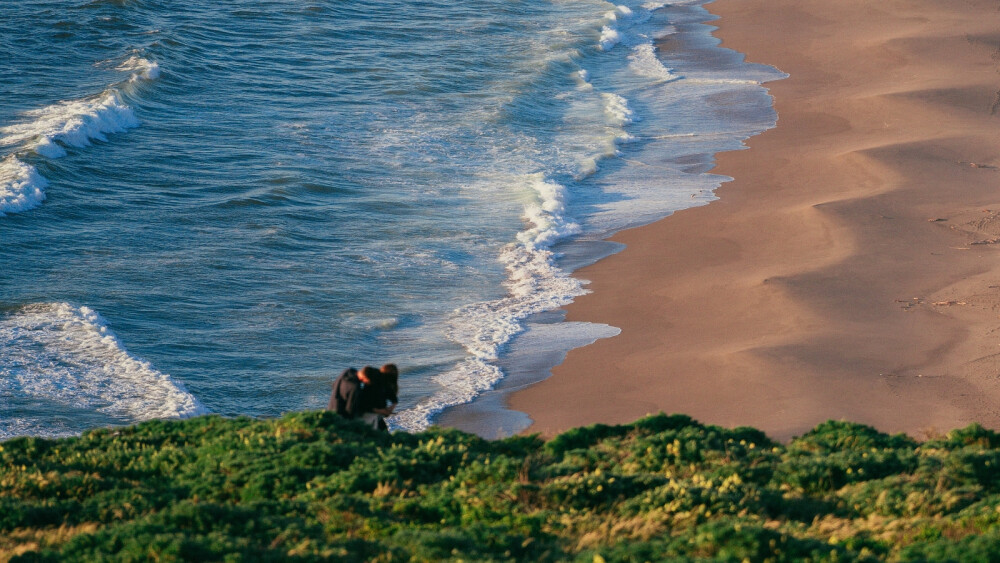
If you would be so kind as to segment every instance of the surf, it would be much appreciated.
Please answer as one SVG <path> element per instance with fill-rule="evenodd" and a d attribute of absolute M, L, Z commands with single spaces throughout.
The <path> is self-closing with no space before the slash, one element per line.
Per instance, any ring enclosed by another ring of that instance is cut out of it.
<path fill-rule="evenodd" d="M 24 112 L 15 123 L 0 127 L 0 148 L 6 148 L 10 151 L 0 166 L 0 216 L 27 211 L 41 205 L 45 198 L 45 190 L 51 183 L 40 174 L 33 162 L 62 158 L 67 155 L 67 149 L 89 147 L 95 142 L 108 142 L 108 135 L 124 132 L 141 124 L 134 111 L 124 100 L 125 92 L 135 89 L 135 82 L 156 80 L 161 74 L 158 64 L 133 54 L 117 66 L 117 70 L 130 73 L 128 79 L 110 86 L 98 95 L 65 101 Z"/>

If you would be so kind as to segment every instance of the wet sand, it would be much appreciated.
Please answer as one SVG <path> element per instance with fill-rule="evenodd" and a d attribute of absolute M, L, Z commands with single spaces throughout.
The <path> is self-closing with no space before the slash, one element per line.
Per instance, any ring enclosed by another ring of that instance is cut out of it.
<path fill-rule="evenodd" d="M 705 206 L 684 210 L 654 224 L 618 234 L 612 240 L 627 245 L 622 252 L 576 272 L 593 290 L 567 308 L 567 320 L 605 323 L 621 329 L 621 334 L 572 351 L 549 379 L 511 395 L 507 404 L 535 421 L 527 431 L 546 435 L 591 422 L 622 423 L 659 411 L 688 414 L 703 422 L 727 426 L 752 425 L 783 441 L 829 419 L 846 419 L 922 438 L 973 422 L 1000 429 L 1000 84 L 1000 3 L 996 0 L 841 0 L 722 0 L 710 5 L 724 46 L 746 53 L 748 60 L 776 66 L 791 77 L 768 84 L 780 119 L 777 127 L 749 140 L 749 150 L 720 154 L 715 172 L 736 178 L 718 189 L 719 200 Z"/>

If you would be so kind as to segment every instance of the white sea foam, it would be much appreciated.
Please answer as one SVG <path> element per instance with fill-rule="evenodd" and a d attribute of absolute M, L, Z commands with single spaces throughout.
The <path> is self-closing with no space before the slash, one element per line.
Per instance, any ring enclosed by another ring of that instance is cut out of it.
<path fill-rule="evenodd" d="M 633 122 L 635 118 L 634 113 L 629 109 L 627 99 L 615 93 L 603 93 L 602 96 L 604 100 L 605 108 L 605 112 L 613 126 L 623 127 L 628 124 Z"/>
<path fill-rule="evenodd" d="M 131 355 L 98 313 L 86 307 L 77 307 L 64 303 L 46 303 L 27 306 L 0 319 L 0 407 L 11 407 L 4 404 L 3 397 L 28 397 L 63 404 L 70 408 L 100 412 L 120 422 L 135 422 L 156 418 L 178 418 L 202 414 L 207 411 L 182 385 L 154 368 L 147 362 Z M 48 426 L 27 416 L 15 417 L 0 428 L 0 440 L 32 429 L 44 430 Z"/>
<path fill-rule="evenodd" d="M 598 145 L 601 151 L 587 156 L 580 161 L 576 179 L 581 179 L 596 172 L 598 168 L 598 162 L 603 159 L 620 156 L 619 145 L 632 139 L 631 135 L 626 131 L 626 126 L 638 119 L 629 107 L 627 99 L 615 93 L 601 93 L 601 99 L 603 112 L 605 119 L 605 131 Z"/>
<path fill-rule="evenodd" d="M 160 75 L 160 69 L 158 64 L 138 55 L 134 54 L 116 66 L 116 70 L 124 71 L 133 73 L 129 80 L 133 82 L 140 80 L 152 80 L 157 79 Z"/>
<path fill-rule="evenodd" d="M 428 426 L 435 414 L 451 406 L 469 402 L 495 386 L 504 375 L 509 343 L 540 317 L 532 315 L 560 308 L 585 292 L 581 283 L 556 266 L 553 245 L 568 236 L 585 230 L 588 236 L 607 236 L 618 230 L 655 220 L 681 208 L 704 204 L 714 198 L 713 191 L 724 178 L 693 170 L 690 158 L 721 149 L 736 149 L 745 135 L 726 127 L 716 133 L 714 115 L 700 107 L 708 90 L 683 80 L 661 61 L 653 40 L 679 30 L 652 21 L 654 11 L 666 5 L 660 2 L 618 7 L 588 22 L 591 40 L 595 30 L 601 30 L 597 48 L 579 57 L 581 69 L 572 71 L 572 89 L 555 96 L 567 104 L 551 144 L 558 149 L 559 161 L 542 167 L 546 172 L 526 176 L 526 184 L 536 196 L 524 209 L 526 226 L 499 256 L 507 271 L 506 297 L 465 307 L 456 312 L 447 335 L 466 349 L 470 356 L 433 380 L 441 387 L 432 396 L 397 414 L 390 423 L 399 429 L 418 430 Z M 573 188 L 580 190 L 586 214 L 575 218 L 568 214 L 566 188 L 554 180 L 553 168 L 574 178 Z M 597 171 L 601 160 L 621 156 L 623 150 L 629 150 L 628 166 L 612 167 L 601 177 L 581 182 Z M 735 85 L 750 84 L 745 73 L 734 76 L 709 71 L 705 77 L 726 80 Z M 694 103 L 693 120 L 671 120 L 670 109 L 690 109 Z M 621 144 L 632 139 L 631 132 L 644 141 L 631 150 Z M 675 129 L 677 121 L 697 128 L 697 134 Z M 609 336 L 618 330 L 602 325 L 600 335 Z M 646 123 L 632 108 L 650 111 Z M 602 193 L 595 198 L 590 190 L 597 186 Z M 761 121 L 759 131 L 770 126 Z M 566 343 L 550 343 L 557 349 Z M 684 61 L 676 65 L 685 70 Z"/>
<path fill-rule="evenodd" d="M 48 184 L 47 180 L 39 174 L 35 167 L 20 161 L 13 154 L 0 162 L 0 217 L 10 213 L 16 213 L 36 207 L 45 199 L 44 189 Z"/>
<path fill-rule="evenodd" d="M 609 51 L 619 44 L 632 47 L 646 40 L 646 35 L 641 33 L 633 33 L 631 29 L 650 21 L 653 11 L 660 8 L 663 4 L 650 3 L 635 10 L 623 5 L 617 6 L 615 10 L 605 13 L 605 19 L 608 23 L 602 26 L 598 47 L 603 51 Z"/>
<path fill-rule="evenodd" d="M 633 12 L 628 6 L 620 5 L 614 10 L 610 11 L 605 14 L 605 18 L 609 23 L 602 27 L 599 43 L 599 48 L 603 51 L 609 51 L 622 41 L 623 35 L 620 29 L 621 24 L 628 25 L 634 16 Z"/>
<path fill-rule="evenodd" d="M 533 190 L 538 194 L 538 200 L 526 206 L 524 217 L 533 226 L 517 234 L 518 241 L 529 249 L 547 248 L 562 238 L 579 233 L 580 229 L 578 225 L 565 217 L 565 204 L 566 190 L 564 186 L 553 182 L 546 181 L 540 173 L 531 176 L 529 180 Z"/>
<path fill-rule="evenodd" d="M 662 82 L 675 80 L 679 78 L 659 60 L 656 54 L 656 49 L 651 42 L 637 45 L 628 56 L 630 68 L 639 75 L 654 79 L 657 82 Z"/>
<path fill-rule="evenodd" d="M 578 223 L 566 214 L 566 187 L 540 173 L 524 175 L 524 185 L 535 197 L 526 205 L 523 216 L 527 226 L 501 253 L 500 260 L 507 272 L 507 297 L 466 307 L 456 312 L 448 332 L 449 338 L 463 345 L 471 356 L 434 380 L 441 388 L 434 395 L 395 416 L 391 423 L 396 427 L 415 431 L 427 427 L 434 415 L 447 407 L 468 402 L 495 385 L 505 375 L 495 363 L 512 338 L 524 331 L 524 322 L 531 315 L 560 308 L 585 292 L 582 283 L 555 265 L 554 243 L 581 232 Z M 620 93 L 596 91 L 587 68 L 575 72 L 575 91 L 561 96 L 570 103 L 563 121 L 567 125 L 554 142 L 566 157 L 576 158 L 575 180 L 580 180 L 598 171 L 598 161 L 619 156 L 619 144 L 632 139 L 626 128 L 639 119 Z M 654 6 L 633 9 L 622 4 L 604 15 L 598 48 L 607 53 L 620 44 L 634 48 L 628 60 L 632 72 L 646 82 L 663 83 L 676 78 L 657 59 L 651 40 L 636 27 L 650 19 Z"/>
<path fill-rule="evenodd" d="M 66 429 L 56 429 L 46 421 L 20 418 L 8 419 L 3 419 L 3 425 L 0 429 L 0 441 L 22 436 L 41 436 L 52 438 L 70 437 L 77 433 Z"/>
<path fill-rule="evenodd" d="M 609 51 L 621 41 L 621 35 L 617 28 L 610 25 L 602 27 L 599 43 L 600 50 Z"/>
<path fill-rule="evenodd" d="M 116 65 L 115 70 L 133 73 L 127 81 L 113 85 L 99 95 L 75 100 L 63 101 L 24 113 L 18 123 L 0 127 L 0 146 L 14 149 L 0 164 L 0 215 L 24 211 L 38 206 L 45 197 L 44 189 L 49 182 L 31 165 L 19 159 L 33 152 L 37 157 L 58 158 L 66 155 L 66 147 L 82 148 L 91 145 L 93 141 L 107 141 L 107 134 L 123 132 L 140 124 L 133 110 L 123 100 L 122 91 L 132 88 L 131 83 L 156 79 L 160 74 L 159 65 L 136 54 Z"/>
<path fill-rule="evenodd" d="M 638 119 L 628 105 L 628 100 L 619 94 L 595 91 L 592 85 L 588 82 L 589 74 L 586 70 L 579 70 L 576 77 L 579 91 L 587 93 L 571 102 L 571 106 L 567 114 L 567 121 L 578 122 L 580 126 L 571 130 L 559 144 L 585 146 L 578 153 L 577 169 L 574 175 L 575 179 L 579 180 L 595 173 L 598 169 L 598 162 L 603 159 L 619 156 L 618 145 L 632 138 L 625 129 L 627 125 Z M 594 116 L 603 116 L 603 119 L 594 120 Z"/>
<path fill-rule="evenodd" d="M 715 85 L 715 84 L 724 85 L 761 85 L 761 81 L 752 79 L 711 78 L 686 77 L 685 80 L 692 84 Z"/>
<path fill-rule="evenodd" d="M 0 128 L 0 146 L 18 146 L 30 149 L 42 156 L 58 159 L 66 154 L 64 146 L 81 147 L 89 146 L 93 140 L 107 141 L 106 134 L 121 132 L 140 125 L 132 109 L 123 103 L 118 90 L 110 90 L 98 96 L 86 99 L 65 101 L 25 113 L 26 121 Z"/>
<path fill-rule="evenodd" d="M 465 347 L 472 357 L 461 362 L 451 370 L 434 378 L 441 390 L 412 408 L 401 412 L 392 419 L 393 426 L 413 431 L 428 427 L 433 416 L 445 408 L 470 401 L 483 392 L 493 387 L 503 376 L 503 372 L 493 363 L 509 341 L 523 330 L 522 320 L 533 314 L 564 306 L 583 293 L 582 283 L 554 265 L 555 254 L 549 249 L 556 242 L 580 231 L 579 226 L 565 216 L 565 188 L 538 173 L 523 177 L 524 184 L 534 192 L 534 200 L 525 207 L 524 218 L 530 226 L 518 234 L 517 241 L 504 247 L 500 257 L 508 276 L 505 285 L 509 294 L 501 299 L 472 305 L 458 310 L 452 320 L 448 336 Z"/>

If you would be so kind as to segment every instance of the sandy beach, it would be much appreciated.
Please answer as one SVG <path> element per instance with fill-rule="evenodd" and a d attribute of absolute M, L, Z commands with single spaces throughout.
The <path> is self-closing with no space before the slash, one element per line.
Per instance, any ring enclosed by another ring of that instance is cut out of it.
<path fill-rule="evenodd" d="M 1000 428 L 1000 127 L 1000 4 L 995 0 L 737 0 L 721 0 L 710 5 L 724 46 L 747 54 L 747 60 L 773 65 L 791 76 L 769 84 L 779 118 L 777 127 L 747 141 L 749 150 L 720 154 L 715 172 L 735 178 L 718 189 L 719 200 L 613 237 L 627 249 L 577 272 L 592 291 L 568 307 L 567 320 L 605 323 L 621 328 L 621 334 L 572 351 L 549 379 L 509 397 L 509 407 L 528 413 L 535 423 L 526 431 L 547 435 L 589 422 L 622 423 L 653 412 L 686 413 L 707 424 L 754 426 L 783 441 L 829 419 L 846 419 L 922 438 L 974 422 Z M 658 47 L 671 49 L 669 36 Z"/>

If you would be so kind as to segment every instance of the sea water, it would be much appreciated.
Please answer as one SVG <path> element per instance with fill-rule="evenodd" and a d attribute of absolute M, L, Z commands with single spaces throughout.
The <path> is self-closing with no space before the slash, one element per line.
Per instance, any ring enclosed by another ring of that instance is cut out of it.
<path fill-rule="evenodd" d="M 401 367 L 401 403 L 393 426 L 414 431 L 433 423 L 443 410 L 481 398 L 508 376 L 513 355 L 545 357 L 617 331 L 614 327 L 561 323 L 553 312 L 587 290 L 571 271 L 609 251 L 597 242 L 618 230 L 650 222 L 681 208 L 707 203 L 723 178 L 710 173 L 713 153 L 740 148 L 744 139 L 773 125 L 776 118 L 762 83 L 782 75 L 717 46 L 701 2 L 570 0 L 479 0 L 475 2 L 296 0 L 225 0 L 177 4 L 153 0 L 13 0 L 0 3 L 0 439 L 21 435 L 62 436 L 94 427 L 201 414 L 268 416 L 326 406 L 332 380 L 344 367 L 395 362 Z M 548 367 L 523 369 L 517 377 L 539 380 Z"/>

